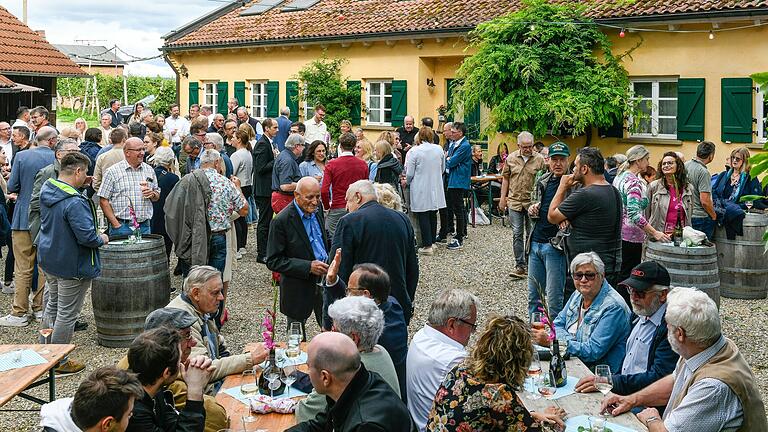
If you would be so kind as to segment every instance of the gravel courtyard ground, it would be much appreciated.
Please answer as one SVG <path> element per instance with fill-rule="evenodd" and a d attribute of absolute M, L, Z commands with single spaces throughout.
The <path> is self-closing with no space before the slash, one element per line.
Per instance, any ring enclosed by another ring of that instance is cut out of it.
<path fill-rule="evenodd" d="M 450 287 L 466 288 L 478 295 L 482 302 L 479 312 L 479 322 L 481 329 L 489 316 L 508 313 L 524 316 L 527 299 L 527 289 L 523 282 L 510 278 L 508 274 L 514 263 L 512 255 L 511 229 L 502 227 L 498 221 L 491 226 L 471 228 L 463 250 L 451 252 L 440 247 L 434 256 L 420 257 L 421 275 L 415 302 L 416 312 L 410 328 L 411 336 L 424 324 L 431 302 L 440 290 Z M 240 352 L 246 342 L 260 340 L 259 327 L 265 308 L 271 307 L 270 274 L 265 267 L 255 262 L 255 237 L 251 234 L 248 252 L 239 262 L 231 288 L 228 304 L 231 319 L 222 330 L 233 352 Z M 768 394 L 768 300 L 750 301 L 722 299 L 721 314 L 725 334 L 736 342 L 753 370 L 763 398 Z M 95 368 L 113 364 L 123 356 L 126 350 L 106 348 L 96 345 L 96 333 L 89 296 L 85 301 L 84 314 L 89 323 L 87 331 L 76 333 L 73 341 L 78 347 L 73 353 L 73 357 L 86 362 L 88 368 L 82 373 L 57 380 L 57 397 L 71 396 L 83 378 Z M 7 431 L 38 430 L 39 412 L 0 412 L 0 430 Z M 0 344 L 35 343 L 38 325 L 34 323 L 25 328 L 0 328 Z M 39 408 L 20 398 L 15 398 L 3 407 L 7 411 Z M 0 294 L 0 309 L 4 315 L 10 310 L 12 296 Z M 47 397 L 47 389 L 38 388 L 30 392 L 40 397 Z M 172 283 L 178 288 L 181 284 L 180 277 L 174 277 Z M 313 325 L 312 333 L 318 332 Z"/>

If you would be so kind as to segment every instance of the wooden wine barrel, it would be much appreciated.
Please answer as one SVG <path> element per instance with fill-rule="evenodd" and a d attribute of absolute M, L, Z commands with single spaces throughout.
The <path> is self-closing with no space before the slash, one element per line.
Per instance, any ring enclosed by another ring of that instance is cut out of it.
<path fill-rule="evenodd" d="M 675 286 L 695 288 L 706 293 L 709 297 L 713 299 L 719 308 L 721 284 L 719 277 L 717 251 L 714 246 L 690 247 L 677 247 L 670 243 L 664 244 L 657 242 L 648 242 L 646 253 L 646 259 L 655 261 L 663 265 L 670 274 L 671 286 Z"/>
<path fill-rule="evenodd" d="M 727 240 L 724 228 L 718 227 L 716 231 L 714 240 L 718 250 L 718 262 L 720 270 L 721 292 L 724 297 L 740 299 L 765 299 L 768 295 L 768 258 L 764 253 L 763 234 L 768 226 L 768 214 L 758 213 L 748 213 L 743 222 L 743 236 L 737 236 L 735 240 Z"/>
<path fill-rule="evenodd" d="M 91 297 L 97 332 L 97 342 L 103 346 L 117 348 L 128 347 L 135 337 L 143 331 L 145 319 L 149 313 L 168 304 L 170 295 L 170 276 L 163 238 L 158 235 L 144 235 L 141 242 L 133 244 L 125 243 L 125 237 L 112 238 L 110 243 L 100 248 L 101 268 L 101 275 L 93 281 Z"/>

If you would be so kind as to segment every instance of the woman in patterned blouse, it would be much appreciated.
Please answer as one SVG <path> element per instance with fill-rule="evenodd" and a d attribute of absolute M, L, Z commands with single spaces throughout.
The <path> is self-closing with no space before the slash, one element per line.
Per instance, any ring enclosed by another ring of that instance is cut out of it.
<path fill-rule="evenodd" d="M 517 431 L 521 432 L 540 431 L 542 422 L 563 426 L 564 411 L 555 407 L 548 408 L 542 413 L 527 411 L 516 392 L 522 388 L 533 353 L 531 338 L 527 323 L 513 315 L 493 318 L 479 339 L 471 355 L 463 362 L 454 367 L 446 376 L 436 395 L 426 427 L 427 431 L 440 432 L 463 431 Z"/>

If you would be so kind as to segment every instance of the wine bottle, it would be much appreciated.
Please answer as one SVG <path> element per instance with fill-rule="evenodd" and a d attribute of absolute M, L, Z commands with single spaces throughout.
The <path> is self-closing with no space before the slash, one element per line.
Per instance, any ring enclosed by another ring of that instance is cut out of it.
<path fill-rule="evenodd" d="M 680 246 L 683 238 L 682 213 L 682 209 L 678 206 L 675 226 L 672 237 L 674 246 Z"/>
<path fill-rule="evenodd" d="M 566 385 L 567 377 L 566 365 L 560 353 L 558 340 L 554 339 L 552 342 L 552 354 L 550 362 L 550 379 L 555 387 L 563 387 Z"/>

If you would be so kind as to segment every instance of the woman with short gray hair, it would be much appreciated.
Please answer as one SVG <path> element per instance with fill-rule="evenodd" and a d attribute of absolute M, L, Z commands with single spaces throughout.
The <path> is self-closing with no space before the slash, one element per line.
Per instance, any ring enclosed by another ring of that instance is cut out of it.
<path fill-rule="evenodd" d="M 180 180 L 176 158 L 173 150 L 169 147 L 157 147 L 151 160 L 160 189 L 160 196 L 158 200 L 152 203 L 153 207 L 153 215 L 150 223 L 151 233 L 161 235 L 164 239 L 166 255 L 169 259 L 173 243 L 168 234 L 166 229 L 164 207 L 167 197 L 171 191 Z M 146 136 L 154 135 L 152 132 Z"/>
<path fill-rule="evenodd" d="M 360 353 L 361 360 L 366 369 L 379 374 L 400 397 L 400 390 L 396 373 L 393 363 L 388 352 L 381 346 L 376 343 L 384 329 L 384 317 L 383 313 L 372 299 L 362 296 L 351 296 L 337 300 L 328 307 L 328 314 L 333 321 L 332 330 L 348 335 L 356 344 Z M 326 397 L 313 390 L 308 397 L 300 401 L 296 408 L 295 414 L 298 422 L 306 421 L 314 418 L 317 414 L 326 410 Z"/>
<path fill-rule="evenodd" d="M 626 349 L 626 340 L 630 332 L 630 311 L 623 299 L 614 288 L 609 285 L 605 279 L 605 265 L 596 252 L 586 252 L 576 255 L 571 263 L 570 269 L 576 290 L 556 318 L 553 317 L 554 334 L 542 323 L 534 323 L 532 331 L 535 342 L 543 346 L 550 346 L 552 338 L 556 337 L 559 344 L 565 344 L 568 353 L 581 359 L 590 369 L 599 364 L 607 364 L 614 373 L 620 372 Z"/>

